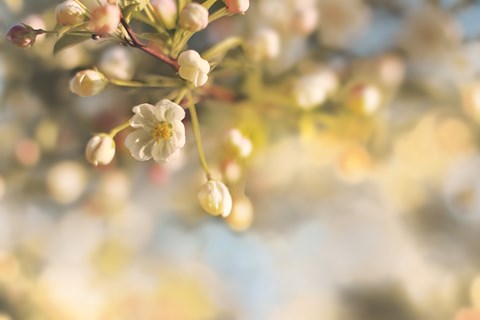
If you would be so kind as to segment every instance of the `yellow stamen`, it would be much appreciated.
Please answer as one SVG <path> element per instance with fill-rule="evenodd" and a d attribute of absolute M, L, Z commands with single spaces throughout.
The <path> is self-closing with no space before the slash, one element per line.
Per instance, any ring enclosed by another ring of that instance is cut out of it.
<path fill-rule="evenodd" d="M 173 127 L 171 123 L 166 122 L 162 122 L 156 126 L 155 127 L 151 132 L 153 137 L 157 142 L 161 140 L 168 140 L 172 137 L 173 133 Z"/>

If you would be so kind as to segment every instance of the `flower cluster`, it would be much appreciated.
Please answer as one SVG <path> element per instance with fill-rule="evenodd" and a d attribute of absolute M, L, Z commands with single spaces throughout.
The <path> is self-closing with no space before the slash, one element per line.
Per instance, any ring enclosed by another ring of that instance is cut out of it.
<path fill-rule="evenodd" d="M 79 0 L 66 0 L 55 7 L 57 27 L 52 30 L 37 29 L 25 24 L 14 25 L 7 33 L 6 38 L 15 45 L 25 48 L 32 47 L 40 34 L 49 34 L 58 37 L 54 48 L 56 52 L 89 39 L 97 41 L 108 41 L 138 49 L 168 65 L 176 72 L 172 75 L 161 75 L 158 81 L 140 81 L 132 80 L 135 72 L 132 68 L 127 55 L 122 51 L 112 51 L 101 60 L 97 67 L 78 71 L 71 80 L 69 86 L 71 92 L 81 97 L 90 97 L 100 94 L 108 85 L 139 88 L 146 87 L 172 88 L 171 98 L 164 98 L 154 105 L 147 103 L 141 103 L 133 108 L 133 115 L 129 121 L 114 128 L 107 133 L 95 134 L 88 142 L 85 152 L 86 159 L 95 166 L 108 165 L 114 160 L 117 142 L 115 138 L 119 132 L 129 128 L 135 129 L 126 136 L 124 143 L 134 159 L 141 161 L 153 160 L 158 163 L 166 163 L 174 161 L 179 158 L 181 149 L 186 145 L 185 119 L 186 115 L 184 108 L 188 107 L 200 160 L 208 181 L 199 191 L 198 196 L 201 207 L 210 214 L 227 217 L 232 209 L 232 200 L 228 188 L 221 181 L 212 179 L 202 146 L 195 102 L 200 97 L 195 90 L 207 85 L 212 68 L 211 61 L 216 61 L 233 48 L 226 40 L 227 45 L 221 43 L 204 53 L 204 57 L 194 50 L 186 50 L 189 39 L 196 33 L 205 29 L 211 22 L 223 17 L 235 14 L 244 14 L 250 4 L 248 0 L 223 2 L 210 0 L 203 3 L 192 2 L 179 6 L 177 2 L 172 0 L 132 1 L 107 1 L 94 6 Z M 150 37 L 149 43 L 144 43 L 142 37 L 131 27 L 134 21 L 156 29 L 158 37 Z"/>

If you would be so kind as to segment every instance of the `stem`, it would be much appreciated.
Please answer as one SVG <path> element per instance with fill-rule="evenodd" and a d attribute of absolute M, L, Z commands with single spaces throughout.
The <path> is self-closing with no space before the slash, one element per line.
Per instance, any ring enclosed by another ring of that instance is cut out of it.
<path fill-rule="evenodd" d="M 177 96 L 174 101 L 176 104 L 180 104 L 180 103 L 183 99 L 187 93 L 188 91 L 188 89 L 186 88 L 182 88 L 179 92 Z"/>
<path fill-rule="evenodd" d="M 236 47 L 241 46 L 243 45 L 243 41 L 241 38 L 237 37 L 233 37 L 225 40 L 206 51 L 202 54 L 202 57 L 209 62 L 221 54 L 225 54 L 230 50 Z"/>
<path fill-rule="evenodd" d="M 203 6 L 207 9 L 211 9 L 209 8 L 218 0 L 207 0 L 203 2 L 202 5 Z"/>
<path fill-rule="evenodd" d="M 209 16 L 209 23 L 210 23 L 219 19 L 220 18 L 224 17 L 229 15 L 229 13 L 226 7 L 223 7 Z"/>
<path fill-rule="evenodd" d="M 188 106 L 190 113 L 193 130 L 196 143 L 196 146 L 200 163 L 206 175 L 208 180 L 211 180 L 212 178 L 205 156 L 201 139 L 201 135 L 200 130 L 198 118 L 195 105 L 193 99 L 192 93 L 189 91 L 187 91 Z"/>
<path fill-rule="evenodd" d="M 160 60 L 168 64 L 173 67 L 177 72 L 179 68 L 177 61 L 172 59 L 164 54 L 146 46 L 142 43 L 139 40 L 133 31 L 130 26 L 122 16 L 121 21 L 121 23 L 125 29 L 132 42 L 131 45 L 134 47 L 138 48 L 143 51 Z"/>
<path fill-rule="evenodd" d="M 109 136 L 112 138 L 114 138 L 119 132 L 124 130 L 130 127 L 130 125 L 129 121 L 127 121 L 114 128 L 109 132 Z"/>
<path fill-rule="evenodd" d="M 167 83 L 147 83 L 136 81 L 130 81 L 115 79 L 109 79 L 108 81 L 112 84 L 118 86 L 124 87 L 143 88 L 157 88 L 170 87 L 174 87 L 178 85 L 178 82 L 173 82 L 169 84 Z"/>

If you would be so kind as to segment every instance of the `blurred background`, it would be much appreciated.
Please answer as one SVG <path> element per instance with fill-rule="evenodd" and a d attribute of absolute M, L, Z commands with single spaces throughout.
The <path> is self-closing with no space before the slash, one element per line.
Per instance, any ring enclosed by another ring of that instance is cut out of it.
<path fill-rule="evenodd" d="M 115 162 L 107 167 L 91 167 L 84 158 L 84 148 L 92 133 L 106 132 L 129 118 L 134 105 L 161 100 L 168 92 L 162 89 L 127 89 L 110 86 L 98 96 L 83 99 L 70 93 L 67 84 L 76 71 L 94 66 L 122 73 L 117 76 L 144 80 L 148 73 L 163 74 L 165 67 L 139 51 L 89 41 L 53 55 L 54 36 L 41 39 L 29 50 L 14 48 L 1 37 L 0 51 L 0 320 L 85 319 L 191 320 L 195 319 L 340 320 L 480 320 L 480 40 L 480 1 L 469 0 L 253 0 L 246 15 L 220 19 L 192 39 L 191 46 L 201 52 L 230 35 L 245 37 L 249 50 L 231 52 L 212 76 L 212 83 L 199 106 L 200 120 L 208 159 L 229 184 L 238 205 L 234 215 L 226 221 L 206 215 L 197 204 L 196 192 L 202 181 L 190 126 L 187 122 L 187 143 L 181 160 L 168 165 L 134 161 L 118 136 Z M 54 28 L 54 8 L 60 1 L 38 0 L 1 0 L 0 5 L 0 30 L 3 35 L 12 24 L 22 21 L 35 28 Z M 225 146 L 230 128 L 238 128 L 252 142 L 253 152 L 246 160 L 233 159 Z M 258 43 L 269 44 L 259 57 Z"/>

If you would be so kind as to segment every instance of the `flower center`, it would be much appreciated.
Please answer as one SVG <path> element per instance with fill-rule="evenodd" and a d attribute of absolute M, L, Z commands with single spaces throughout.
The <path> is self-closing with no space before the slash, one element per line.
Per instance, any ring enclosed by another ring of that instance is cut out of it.
<path fill-rule="evenodd" d="M 161 140 L 168 140 L 172 137 L 173 133 L 172 127 L 173 128 L 172 124 L 167 122 L 161 122 L 161 123 L 155 126 L 151 132 L 151 133 L 153 137 L 157 142 Z"/>

